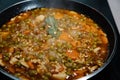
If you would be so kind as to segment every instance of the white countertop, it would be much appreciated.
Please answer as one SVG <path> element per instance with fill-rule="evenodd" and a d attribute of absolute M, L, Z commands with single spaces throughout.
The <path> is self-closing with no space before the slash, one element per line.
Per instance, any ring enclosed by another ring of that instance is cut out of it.
<path fill-rule="evenodd" d="M 111 9 L 115 22 L 119 31 L 120 34 L 120 0 L 107 0 Z"/>

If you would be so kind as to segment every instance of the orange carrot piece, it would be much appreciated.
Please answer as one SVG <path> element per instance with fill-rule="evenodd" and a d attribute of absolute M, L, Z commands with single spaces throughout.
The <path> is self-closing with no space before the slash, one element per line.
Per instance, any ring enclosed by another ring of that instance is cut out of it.
<path fill-rule="evenodd" d="M 101 30 L 99 32 L 101 39 L 104 44 L 107 44 L 108 42 L 108 40 L 105 33 Z"/>
<path fill-rule="evenodd" d="M 0 34 L 4 40 L 9 34 L 9 32 L 0 32 Z"/>
<path fill-rule="evenodd" d="M 76 18 L 80 17 L 79 14 L 74 11 L 70 11 L 69 13 L 68 11 L 68 15 L 72 16 Z"/>
<path fill-rule="evenodd" d="M 106 44 L 108 43 L 108 39 L 104 36 L 101 37 L 103 43 Z"/>
<path fill-rule="evenodd" d="M 14 52 L 14 48 L 12 47 L 10 47 L 9 50 L 10 53 L 13 53 Z"/>
<path fill-rule="evenodd" d="M 32 23 L 28 23 L 28 25 L 32 28 L 36 27 L 34 26 L 36 25 Z"/>
<path fill-rule="evenodd" d="M 72 46 L 77 47 L 75 46 L 81 45 L 80 41 L 71 41 L 70 44 L 71 42 Z"/>
<path fill-rule="evenodd" d="M 62 32 L 59 38 L 60 39 L 70 42 L 70 38 L 68 33 L 64 32 Z"/>
<path fill-rule="evenodd" d="M 21 68 L 17 68 L 15 69 L 17 72 L 21 72 L 23 70 Z"/>
<path fill-rule="evenodd" d="M 34 66 L 32 62 L 30 61 L 27 62 L 30 68 L 33 69 L 34 69 Z"/>
<path fill-rule="evenodd" d="M 15 69 L 11 66 L 9 66 L 8 69 L 10 72 L 15 73 Z"/>
<path fill-rule="evenodd" d="M 3 56 L 0 52 L 0 60 Z"/>
<path fill-rule="evenodd" d="M 25 30 L 23 33 L 27 35 L 28 34 L 30 33 L 30 30 Z"/>
<path fill-rule="evenodd" d="M 30 15 L 30 13 L 28 12 L 26 13 L 21 13 L 20 16 L 17 17 L 18 19 L 23 20 L 29 17 Z"/>
<path fill-rule="evenodd" d="M 55 19 L 61 19 L 63 16 L 63 14 L 59 13 L 57 13 L 54 15 Z"/>
<path fill-rule="evenodd" d="M 97 32 L 98 31 L 96 27 L 92 26 L 90 26 L 91 33 L 92 32 Z"/>
<path fill-rule="evenodd" d="M 79 78 L 85 75 L 86 71 L 86 69 L 81 69 L 83 70 L 76 70 L 74 73 L 76 74 L 75 78 Z"/>
<path fill-rule="evenodd" d="M 59 72 L 62 72 L 64 69 L 63 65 L 61 65 L 59 69 Z"/>
<path fill-rule="evenodd" d="M 79 53 L 75 50 L 68 50 L 66 53 L 68 57 L 70 57 L 71 59 L 75 59 L 74 60 L 79 58 Z"/>

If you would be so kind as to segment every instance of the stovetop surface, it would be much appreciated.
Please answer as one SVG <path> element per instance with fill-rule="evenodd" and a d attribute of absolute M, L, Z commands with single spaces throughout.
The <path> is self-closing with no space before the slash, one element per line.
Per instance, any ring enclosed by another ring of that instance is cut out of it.
<path fill-rule="evenodd" d="M 120 45 L 118 45 L 117 51 L 112 61 L 104 70 L 94 77 L 88 80 L 120 80 L 120 56 L 119 52 L 120 54 L 120 48 L 119 50 Z M 92 7 L 98 10 L 99 11 L 110 21 L 114 28 L 117 34 L 118 38 L 118 44 L 120 44 L 120 36 L 118 32 L 118 30 L 115 23 L 111 12 L 109 6 L 107 2 L 107 0 L 75 0 L 78 1 L 85 3 L 83 4 L 87 4 L 87 5 Z M 0 11 L 1 11 L 14 3 L 18 2 L 19 1 L 23 1 L 21 0 L 0 0 Z M 0 80 L 11 80 L 11 79 L 0 73 Z"/>

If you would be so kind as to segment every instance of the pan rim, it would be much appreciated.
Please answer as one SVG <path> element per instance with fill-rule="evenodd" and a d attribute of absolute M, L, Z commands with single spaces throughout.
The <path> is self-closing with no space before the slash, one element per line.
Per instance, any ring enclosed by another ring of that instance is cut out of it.
<path fill-rule="evenodd" d="M 110 22 L 101 12 L 90 6 L 88 6 L 88 5 L 81 2 L 80 2 L 73 0 L 65 0 L 67 1 L 71 1 L 76 3 L 81 4 L 89 8 L 90 9 L 94 10 L 94 11 L 105 19 L 110 26 L 111 30 L 112 29 L 114 36 L 114 40 L 115 38 L 114 43 L 113 49 L 111 53 L 111 54 L 108 59 L 107 59 L 102 67 L 99 67 L 101 68 L 97 70 L 90 74 L 79 79 L 76 80 L 86 80 L 96 75 L 104 69 L 106 68 L 104 67 L 107 67 L 109 65 L 113 58 L 115 54 L 116 49 L 118 40 L 117 41 L 117 37 L 116 34 L 117 36 L 115 29 L 114 29 L 112 24 Z M 10 8 L 14 7 L 20 4 L 22 4 L 28 2 L 33 2 L 37 0 L 23 0 L 25 1 L 20 1 L 16 3 L 9 6 L 1 11 L 0 14 L 9 9 Z M 0 72 L 1 72 L 11 78 L 17 80 L 17 78 L 12 75 L 7 73 L 8 72 L 3 71 L 0 67 Z M 18 80 L 19 80 L 19 79 L 18 78 Z"/>

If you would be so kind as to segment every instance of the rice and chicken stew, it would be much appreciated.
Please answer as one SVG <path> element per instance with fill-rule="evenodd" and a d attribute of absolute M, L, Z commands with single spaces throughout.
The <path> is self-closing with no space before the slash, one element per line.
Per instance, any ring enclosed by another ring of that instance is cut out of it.
<path fill-rule="evenodd" d="M 36 9 L 24 12 L 11 19 L 10 21 L 3 25 L 0 29 L 0 66 L 1 66 L 7 71 L 17 77 L 23 80 L 71 80 L 80 78 L 89 74 L 92 73 L 103 65 L 108 54 L 108 41 L 107 36 L 97 24 L 91 19 L 82 14 L 79 14 L 73 11 L 51 8 L 39 8 L 41 9 Z"/>

